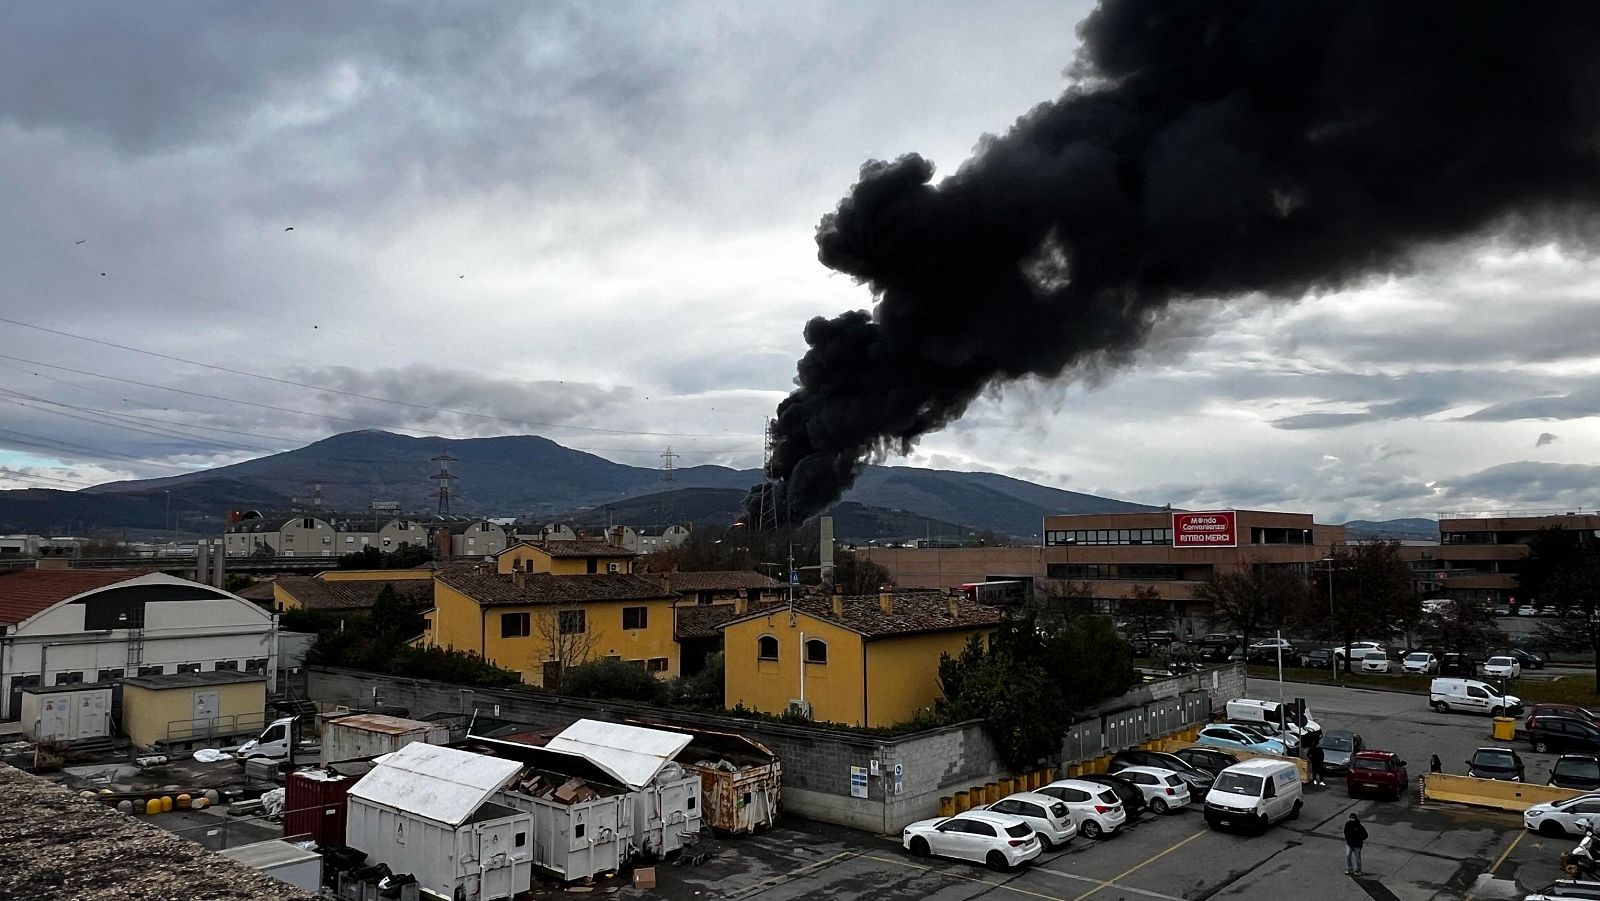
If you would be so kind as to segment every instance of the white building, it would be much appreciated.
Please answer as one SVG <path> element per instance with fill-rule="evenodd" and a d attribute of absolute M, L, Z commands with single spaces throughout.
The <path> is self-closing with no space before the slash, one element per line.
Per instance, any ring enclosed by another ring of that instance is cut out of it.
<path fill-rule="evenodd" d="M 24 569 L 0 573 L 0 720 L 15 720 L 19 715 L 23 687 L 103 682 L 126 676 L 225 670 L 262 673 L 273 685 L 277 666 L 276 624 L 273 615 L 239 596 L 190 580 L 132 570 Z"/>

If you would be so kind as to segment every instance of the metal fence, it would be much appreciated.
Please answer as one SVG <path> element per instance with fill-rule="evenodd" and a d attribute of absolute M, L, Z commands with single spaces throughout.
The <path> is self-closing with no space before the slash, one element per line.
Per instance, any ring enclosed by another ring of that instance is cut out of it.
<path fill-rule="evenodd" d="M 251 713 L 195 719 L 170 721 L 167 725 L 167 742 L 173 743 L 250 734 L 259 734 L 265 727 L 264 712 Z"/>

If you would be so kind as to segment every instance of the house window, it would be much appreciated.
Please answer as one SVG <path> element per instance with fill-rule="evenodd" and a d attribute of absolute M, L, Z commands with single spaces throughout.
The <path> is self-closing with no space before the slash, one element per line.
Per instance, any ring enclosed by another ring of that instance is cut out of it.
<path fill-rule="evenodd" d="M 646 661 L 646 671 L 653 673 L 667 672 L 669 664 L 668 658 L 662 657 L 650 658 Z"/>
<path fill-rule="evenodd" d="M 96 682 L 106 682 L 122 678 L 125 673 L 124 669 L 118 668 L 113 669 L 102 669 L 98 671 Z"/>
<path fill-rule="evenodd" d="M 531 615 L 525 611 L 520 613 L 506 613 L 501 615 L 501 632 L 503 638 L 512 637 L 525 637 L 531 635 Z"/>
<path fill-rule="evenodd" d="M 138 668 L 138 676 L 144 676 L 154 675 L 158 676 L 164 674 L 164 665 L 155 665 L 153 666 L 142 666 Z"/>
<path fill-rule="evenodd" d="M 83 681 L 83 674 L 80 670 L 70 672 L 61 672 L 56 674 L 54 685 L 66 685 L 81 684 Z"/>
<path fill-rule="evenodd" d="M 475 537 L 469 535 L 466 542 L 468 546 L 475 546 Z"/>
<path fill-rule="evenodd" d="M 805 643 L 805 662 L 815 664 L 827 664 L 827 646 L 825 641 L 818 639 L 808 639 Z"/>
<path fill-rule="evenodd" d="M 322 543 L 326 545 L 332 543 L 332 536 L 322 536 Z"/>
<path fill-rule="evenodd" d="M 356 539 L 352 536 L 346 536 L 346 544 L 353 544 Z M 365 539 L 362 541 L 365 542 Z"/>
<path fill-rule="evenodd" d="M 647 629 L 648 613 L 648 608 L 640 606 L 641 607 L 626 607 L 622 609 L 623 629 Z"/>
<path fill-rule="evenodd" d="M 587 631 L 586 622 L 586 610 L 563 610 L 558 613 L 559 632 L 563 635 L 582 634 Z"/>
<path fill-rule="evenodd" d="M 237 660 L 220 660 L 215 662 L 214 669 L 217 671 L 238 671 L 239 667 Z"/>
<path fill-rule="evenodd" d="M 254 658 L 246 660 L 245 665 L 245 671 L 251 673 L 265 673 L 267 666 L 267 658 Z"/>
<path fill-rule="evenodd" d="M 180 674 L 187 673 L 198 673 L 202 671 L 202 665 L 199 663 L 186 663 L 182 664 L 178 664 L 175 671 Z"/>
<path fill-rule="evenodd" d="M 770 636 L 763 636 L 758 639 L 758 659 L 765 660 L 778 660 L 779 656 L 779 643 L 776 637 Z"/>

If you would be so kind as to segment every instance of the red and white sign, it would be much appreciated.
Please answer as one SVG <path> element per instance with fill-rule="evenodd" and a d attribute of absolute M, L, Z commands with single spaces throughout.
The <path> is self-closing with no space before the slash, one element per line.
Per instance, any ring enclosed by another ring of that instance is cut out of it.
<path fill-rule="evenodd" d="M 1173 513 L 1173 547 L 1237 547 L 1236 516 L 1234 510 Z"/>

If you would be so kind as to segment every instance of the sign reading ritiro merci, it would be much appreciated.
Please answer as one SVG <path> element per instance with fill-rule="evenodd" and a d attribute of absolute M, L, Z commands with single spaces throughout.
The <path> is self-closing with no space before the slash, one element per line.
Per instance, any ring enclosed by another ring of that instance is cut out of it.
<path fill-rule="evenodd" d="M 1237 547 L 1236 516 L 1234 511 L 1224 511 L 1212 511 L 1173 513 L 1172 522 L 1173 547 Z"/>

